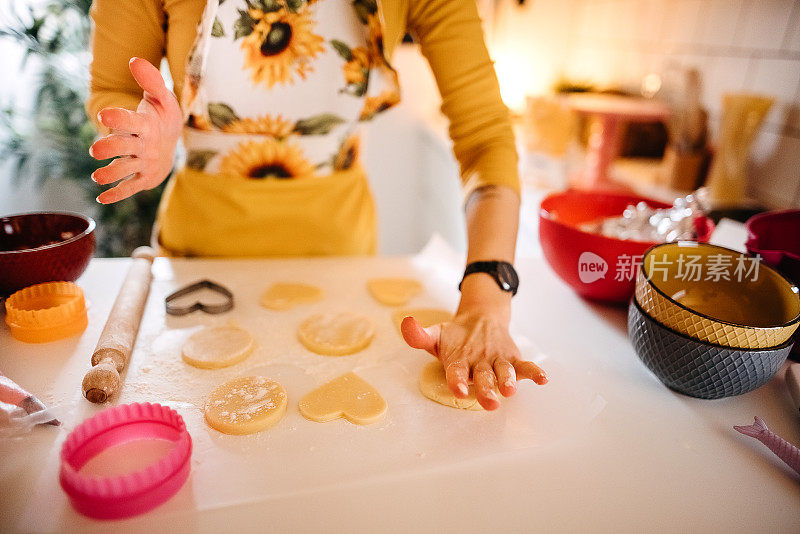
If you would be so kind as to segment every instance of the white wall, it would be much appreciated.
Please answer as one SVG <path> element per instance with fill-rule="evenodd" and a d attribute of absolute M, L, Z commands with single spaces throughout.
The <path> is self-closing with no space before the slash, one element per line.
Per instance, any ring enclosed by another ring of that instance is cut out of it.
<path fill-rule="evenodd" d="M 486 25 L 487 39 L 500 83 L 503 97 L 507 105 L 517 112 L 524 107 L 526 94 L 541 94 L 548 91 L 562 74 L 573 31 L 574 19 L 580 0 L 528 0 L 521 8 L 516 0 L 498 0 L 496 4 L 492 23 Z"/>
<path fill-rule="evenodd" d="M 771 207 L 800 206 L 800 23 L 800 0 L 530 0 L 520 9 L 514 0 L 498 0 L 500 8 L 495 20 L 492 47 L 504 96 L 512 107 L 520 107 L 523 93 L 544 93 L 562 74 L 572 81 L 639 88 L 643 75 L 662 72 L 669 66 L 698 68 L 704 79 L 703 104 L 709 109 L 712 134 L 718 129 L 722 93 L 743 91 L 765 93 L 776 97 L 776 102 L 754 147 L 749 187 L 752 196 Z"/>
<path fill-rule="evenodd" d="M 571 77 L 601 84 L 622 83 L 636 88 L 645 74 L 662 72 L 669 65 L 697 68 L 704 77 L 703 101 L 710 113 L 711 132 L 716 132 L 720 118 L 721 97 L 723 93 L 742 91 L 764 93 L 775 97 L 776 102 L 754 147 L 750 176 L 750 192 L 757 199 L 773 207 L 800 206 L 800 53 L 800 0 L 579 0 L 575 8 L 570 49 L 564 60 L 565 73 Z"/>
<path fill-rule="evenodd" d="M 464 250 L 466 243 L 458 167 L 451 150 L 451 144 L 446 132 L 446 121 L 439 111 L 440 100 L 430 68 L 415 46 L 402 46 L 395 53 L 392 62 L 399 74 L 402 98 L 400 105 L 381 114 L 370 122 L 365 140 L 364 161 L 378 208 L 380 231 L 380 252 L 384 254 L 403 254 L 420 250 L 434 233 L 441 234 L 455 249 Z"/>

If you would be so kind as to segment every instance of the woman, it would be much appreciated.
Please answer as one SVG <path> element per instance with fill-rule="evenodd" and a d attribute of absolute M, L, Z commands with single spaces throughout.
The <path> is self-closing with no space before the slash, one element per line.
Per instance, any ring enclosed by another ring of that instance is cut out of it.
<path fill-rule="evenodd" d="M 98 159 L 118 158 L 91 176 L 99 184 L 118 184 L 97 197 L 100 203 L 113 203 L 161 183 L 171 172 L 176 143 L 183 134 L 188 159 L 169 181 L 157 220 L 159 245 L 168 253 L 180 255 L 230 256 L 374 254 L 376 238 L 374 205 L 364 172 L 358 162 L 358 125 L 400 101 L 397 76 L 387 59 L 407 30 L 414 33 L 436 76 L 463 180 L 468 238 L 468 264 L 461 287 L 461 300 L 454 320 L 425 330 L 411 317 L 401 324 L 406 343 L 429 352 L 443 361 L 450 390 L 464 398 L 471 378 L 481 405 L 490 411 L 500 405 L 496 390 L 506 397 L 514 394 L 518 378 L 546 383 L 544 371 L 522 358 L 508 332 L 511 298 L 517 287 L 512 263 L 520 210 L 516 153 L 508 113 L 500 98 L 496 77 L 484 44 L 476 7 L 471 0 L 280 0 L 95 0 L 92 10 L 94 24 L 89 113 L 110 134 L 94 143 L 90 153 Z M 155 67 L 165 55 L 175 84 L 172 95 Z"/>

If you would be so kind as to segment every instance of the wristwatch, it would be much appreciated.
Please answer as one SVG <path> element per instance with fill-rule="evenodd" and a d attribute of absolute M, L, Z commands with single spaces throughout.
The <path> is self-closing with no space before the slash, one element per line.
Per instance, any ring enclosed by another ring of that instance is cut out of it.
<path fill-rule="evenodd" d="M 486 273 L 493 277 L 500 288 L 504 291 L 516 295 L 519 285 L 519 279 L 517 273 L 512 264 L 504 261 L 476 261 L 467 265 L 461 282 L 459 284 L 460 291 L 464 280 L 468 275 L 475 273 Z"/>

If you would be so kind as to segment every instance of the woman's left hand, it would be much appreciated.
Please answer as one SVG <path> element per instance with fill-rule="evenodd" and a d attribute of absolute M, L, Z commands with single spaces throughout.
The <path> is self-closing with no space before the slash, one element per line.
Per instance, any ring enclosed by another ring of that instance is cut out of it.
<path fill-rule="evenodd" d="M 468 396 L 468 383 L 474 383 L 477 398 L 483 409 L 494 410 L 500 406 L 500 401 L 495 391 L 499 391 L 505 398 L 515 394 L 517 380 L 529 379 L 540 385 L 547 383 L 545 372 L 534 363 L 523 359 L 518 348 L 509 335 L 507 310 L 491 310 L 484 306 L 466 307 L 462 305 L 452 321 L 425 329 L 412 317 L 406 317 L 400 325 L 404 339 L 411 347 L 426 350 L 441 361 L 445 370 L 448 386 L 455 396 L 462 399 Z"/>

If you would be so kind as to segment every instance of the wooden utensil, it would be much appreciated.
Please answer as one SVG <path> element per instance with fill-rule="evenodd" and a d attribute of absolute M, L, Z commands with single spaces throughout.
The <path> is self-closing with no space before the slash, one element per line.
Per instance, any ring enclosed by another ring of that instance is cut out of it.
<path fill-rule="evenodd" d="M 120 382 L 120 374 L 125 368 L 130 358 L 136 339 L 152 279 L 151 266 L 156 254 L 150 247 L 140 247 L 133 251 L 131 265 L 110 313 L 91 360 L 93 366 L 84 377 L 82 384 L 83 394 L 90 402 L 103 403 L 118 389 Z"/>
<path fill-rule="evenodd" d="M 689 69 L 686 74 L 686 99 L 687 103 L 684 141 L 687 147 L 690 152 L 696 152 L 701 150 L 706 146 L 707 128 L 707 111 L 702 107 L 701 100 L 701 94 L 702 88 L 700 74 L 696 69 Z"/>

